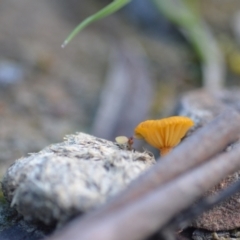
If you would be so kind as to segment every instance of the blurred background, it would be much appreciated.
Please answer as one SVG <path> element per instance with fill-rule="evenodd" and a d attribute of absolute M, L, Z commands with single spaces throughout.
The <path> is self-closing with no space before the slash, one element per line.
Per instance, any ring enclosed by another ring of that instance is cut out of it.
<path fill-rule="evenodd" d="M 96 12 L 111 1 L 105 0 L 43 0 L 39 1 L 23 0 L 1 0 L 0 5 L 0 176 L 14 160 L 31 152 L 35 152 L 52 143 L 61 142 L 65 135 L 81 131 L 111 140 L 120 135 L 132 136 L 134 128 L 141 120 L 164 117 L 173 113 L 179 99 L 184 92 L 203 87 L 210 91 L 227 87 L 239 87 L 240 65 L 240 0 L 134 0 L 119 12 L 88 27 L 71 42 L 66 48 L 62 49 L 60 45 L 77 24 L 88 16 Z"/>

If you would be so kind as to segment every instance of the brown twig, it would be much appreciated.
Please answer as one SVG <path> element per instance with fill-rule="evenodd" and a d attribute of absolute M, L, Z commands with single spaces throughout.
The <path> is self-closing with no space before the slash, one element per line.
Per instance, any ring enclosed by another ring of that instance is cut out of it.
<path fill-rule="evenodd" d="M 81 232 L 81 239 L 116 240 L 129 239 L 127 240 L 144 239 L 162 227 L 175 215 L 198 199 L 202 194 L 215 185 L 224 177 L 235 172 L 236 170 L 240 169 L 240 145 L 234 151 L 222 154 L 190 172 L 172 181 L 165 186 L 157 189 L 153 192 L 122 208 L 114 213 L 105 216 L 99 221 L 92 222 L 89 226 L 87 230 Z"/>
<path fill-rule="evenodd" d="M 144 175 L 136 181 L 125 191 L 101 208 L 73 222 L 65 229 L 51 238 L 51 240 L 76 239 L 142 239 L 152 233 L 165 224 L 179 211 L 186 207 L 195 200 L 205 191 L 221 180 L 225 176 L 240 168 L 239 159 L 240 149 L 237 149 L 233 152 L 225 153 L 196 169 L 193 168 L 197 166 L 221 151 L 231 142 L 237 139 L 240 131 L 240 119 L 237 113 L 229 110 L 216 119 L 205 127 L 194 134 L 171 153 L 158 163 Z M 181 176 L 180 175 L 191 169 L 193 170 Z M 78 237 L 81 232 L 81 238 Z M 232 161 L 231 165 L 228 161 Z M 212 174 L 216 172 L 219 174 Z"/>

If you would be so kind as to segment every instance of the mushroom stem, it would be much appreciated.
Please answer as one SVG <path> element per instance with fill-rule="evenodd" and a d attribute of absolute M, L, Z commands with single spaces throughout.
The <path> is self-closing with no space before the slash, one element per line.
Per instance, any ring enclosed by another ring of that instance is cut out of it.
<path fill-rule="evenodd" d="M 166 148 L 161 148 L 160 151 L 160 156 L 162 157 L 168 154 L 172 149 L 173 148 L 170 147 Z"/>

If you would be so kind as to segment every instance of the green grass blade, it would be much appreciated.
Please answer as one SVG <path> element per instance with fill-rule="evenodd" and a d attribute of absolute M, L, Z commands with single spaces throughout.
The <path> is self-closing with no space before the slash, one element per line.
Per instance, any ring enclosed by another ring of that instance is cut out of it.
<path fill-rule="evenodd" d="M 93 15 L 92 15 L 87 18 L 76 27 L 70 34 L 66 39 L 62 45 L 63 49 L 80 31 L 81 31 L 87 26 L 92 23 L 98 20 L 106 17 L 117 11 L 131 1 L 132 0 L 116 0 L 114 1 Z"/>

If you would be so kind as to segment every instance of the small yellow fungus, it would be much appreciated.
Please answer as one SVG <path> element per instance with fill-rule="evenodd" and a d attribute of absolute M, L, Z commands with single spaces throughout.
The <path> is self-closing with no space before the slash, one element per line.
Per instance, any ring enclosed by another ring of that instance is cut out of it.
<path fill-rule="evenodd" d="M 161 156 L 166 155 L 171 149 L 179 144 L 181 140 L 186 134 L 189 129 L 195 124 L 190 118 L 181 116 L 175 116 L 171 117 L 158 120 L 148 120 L 140 123 L 135 129 L 135 138 L 142 138 L 154 147 L 160 150 Z"/>
<path fill-rule="evenodd" d="M 124 136 L 119 136 L 115 138 L 115 141 L 119 144 L 126 144 L 128 141 L 129 140 L 128 137 Z"/>
<path fill-rule="evenodd" d="M 124 146 L 125 144 L 125 148 L 128 150 L 132 150 L 133 141 L 133 137 L 129 137 L 129 138 L 125 136 L 119 136 L 115 138 L 115 140 L 118 144 Z"/>

